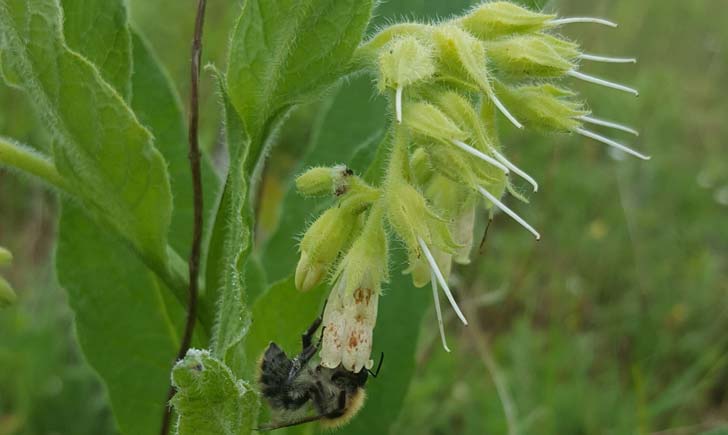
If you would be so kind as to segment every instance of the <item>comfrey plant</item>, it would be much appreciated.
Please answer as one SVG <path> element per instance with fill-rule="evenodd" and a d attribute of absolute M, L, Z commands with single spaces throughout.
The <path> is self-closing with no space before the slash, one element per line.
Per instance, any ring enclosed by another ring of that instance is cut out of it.
<path fill-rule="evenodd" d="M 492 214 L 497 210 L 510 216 L 538 240 L 542 235 L 503 202 L 506 193 L 521 201 L 528 202 L 514 182 L 515 176 L 524 179 L 537 193 L 539 186 L 535 179 L 508 159 L 499 138 L 496 122 L 499 113 L 518 129 L 531 128 L 547 133 L 577 133 L 647 161 L 645 155 L 587 128 L 587 123 L 638 134 L 634 129 L 593 117 L 583 101 L 562 80 L 570 77 L 637 95 L 637 90 L 580 72 L 582 61 L 632 63 L 636 60 L 584 54 L 578 45 L 555 32 L 569 23 L 593 23 L 616 27 L 613 22 L 592 18 L 558 18 L 554 15 L 531 11 L 508 2 L 485 2 L 461 17 L 433 24 L 405 23 L 385 27 L 359 48 L 355 59 L 375 77 L 378 91 L 389 99 L 392 115 L 387 169 L 378 186 L 369 185 L 344 166 L 310 168 L 295 181 L 298 189 L 303 195 L 333 195 L 337 201 L 308 228 L 300 244 L 300 257 L 294 278 L 298 290 L 308 291 L 328 276 L 333 286 L 324 317 L 322 364 L 330 368 L 342 364 L 354 373 L 371 366 L 372 332 L 377 318 L 377 302 L 387 278 L 388 238 L 396 238 L 406 247 L 411 278 L 417 288 L 430 283 L 443 346 L 447 350 L 437 286 L 441 288 L 458 318 L 467 326 L 467 321 L 447 283 L 453 264 L 469 264 L 477 207 L 485 207 Z"/>
<path fill-rule="evenodd" d="M 430 302 L 407 292 L 409 276 L 400 276 L 397 251 L 406 251 L 406 268 L 415 287 L 431 286 L 443 345 L 447 350 L 438 293 L 441 288 L 457 316 L 467 324 L 448 283 L 453 264 L 469 264 L 477 208 L 508 214 L 538 239 L 541 234 L 506 205 L 505 194 L 526 202 L 518 178 L 538 191 L 538 182 L 510 159 L 499 138 L 497 121 L 550 133 L 579 134 L 646 160 L 646 156 L 592 130 L 589 124 L 637 134 L 633 129 L 594 117 L 563 79 L 574 78 L 635 94 L 633 89 L 582 73 L 582 62 L 635 62 L 586 54 L 577 45 L 556 33 L 562 26 L 580 21 L 615 26 L 601 19 L 562 19 L 501 1 L 483 3 L 463 15 L 433 24 L 405 23 L 386 26 L 365 41 L 376 0 L 245 0 L 231 33 L 225 71 L 211 66 L 223 112 L 227 167 L 213 169 L 198 144 L 200 68 L 206 0 L 198 0 L 191 58 L 189 116 L 185 123 L 176 84 L 172 83 L 142 35 L 128 24 L 125 0 L 0 0 L 0 74 L 5 84 L 25 93 L 42 121 L 48 143 L 28 146 L 0 135 L 0 164 L 39 179 L 59 195 L 58 241 L 54 258 L 58 282 L 66 290 L 84 357 L 103 380 L 121 434 L 167 433 L 172 424 L 178 434 L 250 434 L 258 425 L 261 397 L 293 418 L 272 420 L 267 428 L 314 420 L 345 423 L 361 408 L 368 376 L 376 376 L 371 355 L 376 322 L 390 324 L 376 340 L 388 356 L 382 372 L 397 371 L 380 383 L 363 416 L 348 427 L 349 433 L 390 432 L 413 374 L 412 357 L 422 315 Z M 295 275 L 275 283 L 266 282 L 295 244 L 290 235 L 306 217 L 297 212 L 294 225 L 281 225 L 283 251 L 254 245 L 258 178 L 277 132 L 294 107 L 328 96 L 333 87 L 357 73 L 369 73 L 390 107 L 389 129 L 366 174 L 363 167 L 313 167 L 296 179 L 296 187 L 303 195 L 332 197 L 334 202 L 303 234 Z M 11 287 L 0 277 L 0 308 L 17 299 Z M 331 285 L 321 323 L 319 291 L 326 280 Z M 258 378 L 255 358 L 262 353 L 265 371 Z M 389 280 L 392 289 L 377 312 L 383 288 Z M 0 248 L 0 267 L 10 261 L 10 254 Z M 401 14 L 407 13 L 408 1 L 400 0 Z M 313 410 L 318 414 L 303 417 L 296 412 Z M 456 1 L 442 1 L 451 10 Z"/>

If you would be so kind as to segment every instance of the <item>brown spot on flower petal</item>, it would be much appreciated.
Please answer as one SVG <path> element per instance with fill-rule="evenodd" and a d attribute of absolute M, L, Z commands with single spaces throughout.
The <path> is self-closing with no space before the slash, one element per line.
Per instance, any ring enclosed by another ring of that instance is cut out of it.
<path fill-rule="evenodd" d="M 356 335 L 352 334 L 349 339 L 349 348 L 353 349 L 357 347 L 359 343 L 358 337 Z"/>

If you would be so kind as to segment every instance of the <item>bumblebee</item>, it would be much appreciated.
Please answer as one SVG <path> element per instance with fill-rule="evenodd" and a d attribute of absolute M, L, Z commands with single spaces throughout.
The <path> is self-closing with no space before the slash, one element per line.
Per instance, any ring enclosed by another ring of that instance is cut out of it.
<path fill-rule="evenodd" d="M 320 421 L 323 427 L 332 428 L 341 426 L 349 422 L 363 406 L 365 399 L 364 387 L 369 376 L 377 377 L 383 361 L 383 353 L 376 372 L 364 369 L 357 373 L 346 370 L 341 365 L 333 369 L 325 367 L 312 360 L 319 349 L 321 337 L 314 346 L 312 337 L 321 325 L 323 319 L 319 316 L 302 335 L 302 352 L 292 359 L 273 341 L 269 344 L 260 360 L 260 368 L 259 385 L 263 396 L 273 411 L 272 421 L 262 426 L 258 430 L 267 431 L 316 421 Z M 310 415 L 309 406 L 315 412 Z"/>

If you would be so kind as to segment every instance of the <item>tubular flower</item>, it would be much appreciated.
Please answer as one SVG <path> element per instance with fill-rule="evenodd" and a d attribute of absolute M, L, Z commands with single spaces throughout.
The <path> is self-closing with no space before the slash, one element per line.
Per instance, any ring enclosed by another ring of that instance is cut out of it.
<path fill-rule="evenodd" d="M 324 212 L 306 231 L 300 243 L 300 257 L 295 274 L 295 286 L 302 291 L 308 291 L 320 283 L 335 263 L 337 259 L 356 233 L 360 215 L 379 195 L 378 191 L 370 187 L 358 178 L 352 175 L 345 175 L 349 180 L 345 183 L 334 182 L 328 183 L 322 183 L 314 178 L 314 174 L 322 174 L 319 168 L 314 168 L 297 179 L 298 188 L 310 192 L 319 192 L 326 189 L 333 189 L 332 192 L 340 198 L 338 203 Z M 340 169 L 335 168 L 322 172 L 339 173 Z M 318 186 L 308 190 L 308 186 Z"/>
<path fill-rule="evenodd" d="M 591 23 L 615 27 L 613 22 L 597 18 L 564 18 L 529 10 L 506 1 L 482 2 L 463 16 L 437 23 L 403 23 L 386 27 L 357 49 L 355 61 L 367 67 L 375 78 L 379 92 L 390 100 L 392 118 L 388 140 L 388 162 L 378 187 L 370 187 L 357 177 L 323 169 L 302 178 L 299 188 L 307 194 L 335 193 L 343 211 L 326 211 L 304 236 L 296 282 L 299 288 L 308 289 L 338 262 L 325 315 L 326 326 L 321 356 L 326 366 L 342 364 L 355 371 L 367 367 L 378 298 L 386 267 L 386 237 L 382 223 L 406 248 L 412 281 L 417 287 L 431 284 L 443 345 L 447 350 L 439 298 L 440 289 L 463 324 L 468 324 L 448 284 L 453 264 L 469 264 L 477 208 L 482 205 L 492 214 L 502 212 L 540 240 L 541 233 L 506 204 L 505 194 L 528 203 L 520 185 L 525 182 L 535 194 L 539 189 L 538 181 L 509 157 L 509 150 L 502 146 L 496 124 L 500 116 L 517 129 L 533 129 L 545 133 L 578 134 L 647 161 L 648 156 L 593 130 L 592 126 L 638 135 L 632 127 L 594 117 L 578 94 L 566 85 L 571 78 L 638 96 L 636 89 L 582 72 L 582 66 L 588 62 L 633 63 L 635 59 L 584 53 L 580 46 L 556 32 L 571 23 Z M 364 229 L 358 237 L 354 229 L 362 214 L 370 214 Z M 364 192 L 376 192 L 358 203 L 351 202 Z M 361 241 L 377 239 L 378 255 L 371 256 L 373 243 Z M 341 231 L 332 221 L 344 222 L 349 231 Z M 347 347 L 346 343 L 355 335 L 357 346 Z M 376 215 L 376 233 L 371 228 L 372 217 Z M 348 237 L 354 237 L 352 247 L 347 251 Z"/>
<path fill-rule="evenodd" d="M 387 241 L 382 219 L 382 213 L 380 205 L 375 205 L 368 217 L 365 227 L 340 264 L 334 278 L 335 283 L 328 300 L 323 317 L 323 341 L 320 355 L 322 364 L 327 367 L 334 368 L 341 364 L 349 371 L 358 372 L 363 368 L 371 368 L 372 362 L 370 358 L 373 340 L 373 330 L 376 322 L 378 302 L 381 291 L 381 285 L 387 275 Z"/>

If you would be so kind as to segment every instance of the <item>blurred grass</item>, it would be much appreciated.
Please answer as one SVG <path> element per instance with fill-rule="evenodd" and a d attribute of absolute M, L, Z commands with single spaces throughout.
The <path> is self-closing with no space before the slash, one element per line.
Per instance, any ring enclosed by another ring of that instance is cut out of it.
<path fill-rule="evenodd" d="M 542 187 L 529 206 L 513 204 L 517 211 L 545 234 L 539 244 L 502 215 L 496 217 L 482 253 L 470 267 L 457 269 L 459 297 L 478 318 L 466 331 L 451 317 L 447 327 L 453 354 L 446 354 L 440 347 L 433 314 L 426 321 L 418 355 L 418 373 L 394 434 L 499 434 L 508 431 L 499 396 L 482 356 L 485 343 L 512 397 L 519 434 L 697 434 L 728 425 L 728 89 L 728 10 L 721 0 L 606 0 L 592 1 L 564 0 L 547 5 L 565 16 L 606 16 L 622 24 L 618 30 L 577 24 L 564 29 L 565 34 L 581 42 L 586 51 L 596 54 L 638 56 L 638 66 L 583 64 L 584 72 L 635 85 L 641 90 L 640 99 L 578 83 L 596 116 L 637 126 L 643 133 L 634 146 L 654 156 L 653 161 L 616 160 L 599 144 L 573 137 L 529 135 L 503 128 L 509 157 L 539 180 Z M 0 243 L 15 252 L 14 268 L 2 271 L 18 291 L 21 303 L 0 313 L 0 434 L 96 434 L 113 432 L 113 422 L 105 403 L 103 390 L 78 353 L 63 292 L 57 288 L 50 265 L 56 208 L 52 196 L 28 179 L 0 170 Z M 167 65 L 183 96 L 187 94 L 187 65 L 192 17 L 187 2 L 130 0 L 131 16 Z M 264 198 L 281 198 L 281 186 L 300 154 L 314 110 L 302 110 L 290 120 L 263 180 Z M 44 149 L 49 141 L 20 91 L 0 87 L 0 132 Z M 205 59 L 223 65 L 228 29 L 237 13 L 238 1 L 229 0 L 209 9 Z M 203 139 L 210 149 L 217 143 L 219 112 L 208 76 Z M 267 201 L 265 231 L 274 228 L 275 201 Z"/>

